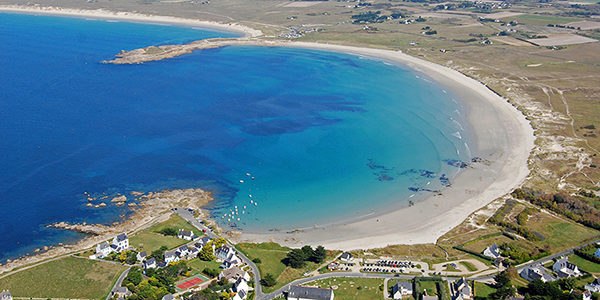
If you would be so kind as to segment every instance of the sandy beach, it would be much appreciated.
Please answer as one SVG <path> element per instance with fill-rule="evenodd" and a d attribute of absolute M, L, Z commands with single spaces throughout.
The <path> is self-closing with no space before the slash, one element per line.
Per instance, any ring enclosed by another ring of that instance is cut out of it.
<path fill-rule="evenodd" d="M 395 51 L 353 47 L 328 44 L 295 42 L 290 46 L 342 52 L 379 58 L 405 65 L 453 90 L 469 108 L 468 118 L 477 137 L 476 142 L 479 153 L 490 153 L 482 159 L 492 163 L 473 163 L 471 168 L 464 170 L 452 180 L 452 187 L 445 189 L 441 196 L 433 196 L 410 207 L 373 216 L 359 221 L 321 226 L 292 233 L 244 234 L 235 236 L 235 241 L 243 242 L 273 241 L 289 246 L 314 245 L 322 245 L 329 249 L 342 249 L 347 250 L 376 248 L 396 244 L 410 244 L 435 243 L 439 237 L 458 225 L 475 211 L 496 199 L 509 193 L 515 188 L 521 186 L 529 174 L 528 161 L 535 139 L 533 130 L 526 117 L 505 99 L 499 96 L 482 84 L 454 70 Z"/>
<path fill-rule="evenodd" d="M 482 84 L 454 70 L 395 51 L 353 47 L 319 43 L 281 42 L 282 46 L 306 48 L 349 53 L 383 59 L 405 65 L 451 89 L 469 109 L 469 120 L 476 135 L 476 153 L 486 153 L 481 158 L 486 161 L 471 164 L 472 168 L 463 170 L 458 176 L 452 179 L 452 187 L 445 189 L 441 196 L 433 196 L 410 207 L 356 221 L 307 229 L 291 233 L 277 232 L 262 234 L 233 234 L 229 237 L 235 242 L 249 242 L 272 241 L 294 247 L 305 245 L 322 245 L 329 249 L 342 249 L 346 250 L 374 248 L 395 244 L 435 243 L 438 238 L 465 220 L 470 214 L 494 200 L 505 195 L 522 184 L 529 174 L 528 161 L 535 139 L 533 130 L 523 114 L 509 103 Z M 215 28 L 243 32 L 246 38 L 261 36 L 261 31 L 234 24 L 223 24 L 170 17 L 161 17 L 122 12 L 111 12 L 103 10 L 83 10 L 43 7 L 0 6 L 0 11 L 37 13 L 158 23 L 167 23 Z"/>

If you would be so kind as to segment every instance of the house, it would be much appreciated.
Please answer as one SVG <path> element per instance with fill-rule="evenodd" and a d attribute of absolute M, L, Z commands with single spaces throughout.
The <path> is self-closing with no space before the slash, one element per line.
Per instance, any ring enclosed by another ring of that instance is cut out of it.
<path fill-rule="evenodd" d="M 221 280 L 222 278 L 226 278 L 229 282 L 233 283 L 237 282 L 237 279 L 241 277 L 248 281 L 250 280 L 250 277 L 248 273 L 242 270 L 238 267 L 234 267 L 224 270 L 219 274 L 218 279 Z"/>
<path fill-rule="evenodd" d="M 542 280 L 544 282 L 554 281 L 555 280 L 552 276 L 547 273 L 543 267 L 538 265 L 539 266 L 532 266 L 521 271 L 520 276 L 529 281 L 534 281 L 532 280 L 538 279 Z"/>
<path fill-rule="evenodd" d="M 500 252 L 500 250 L 496 243 L 495 243 L 490 246 L 489 246 L 484 250 L 483 255 L 490 258 L 497 259 L 501 257 Z"/>
<path fill-rule="evenodd" d="M 234 254 L 233 254 L 223 262 L 223 264 L 219 267 L 223 269 L 228 269 L 232 267 L 241 265 L 241 260 Z"/>
<path fill-rule="evenodd" d="M 149 259 L 144 262 L 144 268 L 146 269 L 153 268 L 157 268 L 156 260 L 153 258 Z"/>
<path fill-rule="evenodd" d="M 340 260 L 348 262 L 352 261 L 354 259 L 352 254 L 351 254 L 348 252 L 344 252 L 344 254 L 343 252 L 339 258 Z"/>
<path fill-rule="evenodd" d="M 582 295 L 582 300 L 591 300 L 592 298 L 592 293 L 588 290 L 586 290 Z"/>
<path fill-rule="evenodd" d="M 452 285 L 453 289 L 453 294 L 455 299 L 470 299 L 473 297 L 471 288 L 467 281 L 466 281 L 465 277 L 462 277 Z"/>
<path fill-rule="evenodd" d="M 178 238 L 186 240 L 191 241 L 199 237 L 192 232 L 194 231 L 183 230 L 185 229 L 180 229 L 177 235 Z"/>
<path fill-rule="evenodd" d="M 101 243 L 96 246 L 96 257 L 98 258 L 102 258 L 108 256 L 113 250 L 110 246 L 106 240 L 105 242 Z"/>
<path fill-rule="evenodd" d="M 595 252 L 594 254 L 595 256 L 600 258 L 600 248 L 598 248 Z"/>
<path fill-rule="evenodd" d="M 172 300 L 174 299 L 173 294 L 168 294 L 164 296 L 160 299 L 163 300 Z"/>
<path fill-rule="evenodd" d="M 112 298 L 116 296 L 118 298 L 123 298 L 131 296 L 132 293 L 125 287 L 122 287 L 121 286 L 114 288 L 110 293 L 110 297 Z"/>
<path fill-rule="evenodd" d="M 559 279 L 573 277 L 577 277 L 582 275 L 580 271 L 576 265 L 572 263 L 569 262 L 567 257 L 564 257 L 560 259 L 556 261 L 557 262 L 553 265 L 553 269 L 557 274 Z"/>
<path fill-rule="evenodd" d="M 233 300 L 242 300 L 246 299 L 246 298 L 248 294 L 246 291 L 242 290 L 242 291 L 236 293 L 232 299 Z"/>
<path fill-rule="evenodd" d="M 226 244 L 224 244 L 224 245 L 215 251 L 215 255 L 218 260 L 225 261 L 230 257 L 233 255 L 235 255 L 235 252 L 232 247 Z"/>
<path fill-rule="evenodd" d="M 169 252 L 165 252 L 164 256 L 164 260 L 167 264 L 172 262 L 176 262 L 179 261 L 179 258 L 175 251 L 171 251 Z"/>
<path fill-rule="evenodd" d="M 147 255 L 146 251 L 141 251 L 143 252 L 139 252 L 136 256 L 137 260 L 141 262 L 142 261 L 147 257 Z"/>
<path fill-rule="evenodd" d="M 177 255 L 182 258 L 190 254 L 190 250 L 188 246 L 186 245 L 184 245 L 180 247 L 176 250 Z"/>
<path fill-rule="evenodd" d="M 598 293 L 600 292 L 600 280 L 599 278 L 595 278 L 593 282 L 589 284 L 586 284 L 584 288 L 589 291 L 591 292 Z"/>
<path fill-rule="evenodd" d="M 199 253 L 201 249 L 201 248 L 196 247 L 192 247 L 191 246 L 189 255 L 193 257 L 196 257 Z"/>
<path fill-rule="evenodd" d="M 334 300 L 334 295 L 333 290 L 329 289 L 316 288 L 312 287 L 306 287 L 291 285 L 287 294 L 287 299 L 290 300 L 294 299 L 295 300 Z"/>
<path fill-rule="evenodd" d="M 409 296 L 413 294 L 413 287 L 412 283 L 404 281 L 399 281 L 393 286 L 392 291 L 392 297 L 393 299 L 397 299 L 408 298 L 403 296 Z"/>
<path fill-rule="evenodd" d="M 233 290 L 233 291 L 238 292 L 243 291 L 248 293 L 249 287 L 246 280 L 242 277 L 240 277 L 242 276 L 238 277 L 234 285 Z"/>
<path fill-rule="evenodd" d="M 205 236 L 200 239 L 199 239 L 195 245 L 197 247 L 201 248 L 208 243 L 211 239 L 209 236 Z"/>
<path fill-rule="evenodd" d="M 0 294 L 0 300 L 11 300 L 13 299 L 12 296 L 8 290 L 3 290 Z"/>
<path fill-rule="evenodd" d="M 112 242 L 112 244 L 117 252 L 120 252 L 125 250 L 129 248 L 129 243 L 127 235 L 124 233 L 122 233 L 114 238 Z"/>

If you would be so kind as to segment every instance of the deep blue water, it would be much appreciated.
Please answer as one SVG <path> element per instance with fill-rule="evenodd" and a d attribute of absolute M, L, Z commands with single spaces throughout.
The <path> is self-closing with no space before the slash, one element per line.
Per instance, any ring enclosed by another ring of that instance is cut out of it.
<path fill-rule="evenodd" d="M 459 170 L 451 163 L 470 159 L 468 125 L 463 118 L 467 113 L 448 89 L 434 83 L 408 68 L 373 59 L 346 54 L 293 48 L 229 47 L 199 51 L 173 59 L 136 65 L 112 65 L 99 63 L 122 51 L 153 45 L 183 43 L 203 38 L 232 36 L 236 34 L 181 27 L 31 15 L 0 13 L 0 210 L 3 216 L 0 226 L 0 261 L 27 253 L 40 246 L 78 240 L 82 235 L 43 227 L 57 221 L 110 223 L 127 213 L 127 209 L 109 204 L 104 208 L 87 208 L 86 191 L 97 197 L 174 188 L 199 187 L 214 191 L 216 198 L 209 209 L 222 225 L 249 231 L 286 230 L 340 221 L 408 205 L 408 200 L 418 201 L 431 194 L 428 190 L 440 189 Z M 237 207 L 239 215 L 222 217 Z"/>

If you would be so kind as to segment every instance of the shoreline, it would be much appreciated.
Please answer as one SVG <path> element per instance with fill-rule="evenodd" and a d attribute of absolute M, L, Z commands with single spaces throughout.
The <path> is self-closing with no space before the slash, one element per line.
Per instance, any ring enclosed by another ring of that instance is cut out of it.
<path fill-rule="evenodd" d="M 0 5 L 0 12 L 26 13 L 33 14 L 41 14 L 59 16 L 93 18 L 105 20 L 115 20 L 137 22 L 167 24 L 208 28 L 241 33 L 245 36 L 241 37 L 247 39 L 263 35 L 262 31 L 258 30 L 242 25 L 235 23 L 229 23 L 227 24 L 215 22 L 184 18 L 165 16 L 157 16 L 133 12 L 111 11 L 100 9 L 95 10 L 79 9 L 45 6 Z"/>
<path fill-rule="evenodd" d="M 475 163 L 473 168 L 460 173 L 454 179 L 450 188 L 446 188 L 441 196 L 430 196 L 412 206 L 381 214 L 367 215 L 362 218 L 289 233 L 277 232 L 256 234 L 231 232 L 230 236 L 234 242 L 259 242 L 274 241 L 283 245 L 295 247 L 306 245 L 322 245 L 327 248 L 348 250 L 384 247 L 393 244 L 408 244 L 435 243 L 439 237 L 458 225 L 476 210 L 505 195 L 522 184 L 529 174 L 528 161 L 535 139 L 531 125 L 520 111 L 481 83 L 454 70 L 395 51 L 327 44 L 300 42 L 276 42 L 276 46 L 292 47 L 341 52 L 398 63 L 425 75 L 453 91 L 468 108 L 470 124 L 475 133 L 474 138 L 479 152 L 490 153 L 483 159 L 495 161 L 491 164 Z M 262 35 L 260 31 L 237 24 L 227 24 L 171 17 L 153 16 L 127 12 L 112 12 L 105 10 L 91 10 L 14 5 L 0 7 L 0 11 L 123 20 L 151 23 L 162 23 L 213 28 L 244 33 L 246 38 Z"/>

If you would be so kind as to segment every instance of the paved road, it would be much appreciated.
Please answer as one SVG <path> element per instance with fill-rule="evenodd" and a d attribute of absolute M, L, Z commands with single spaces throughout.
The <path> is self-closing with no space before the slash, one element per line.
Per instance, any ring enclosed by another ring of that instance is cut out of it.
<path fill-rule="evenodd" d="M 260 275 L 258 267 L 248 258 L 241 252 L 237 251 L 238 255 L 252 270 L 254 276 L 255 288 L 254 286 L 255 295 L 255 299 L 259 300 L 265 298 L 266 295 L 262 292 L 262 287 L 260 281 Z M 209 237 L 214 238 L 220 237 L 210 229 L 196 219 L 194 217 L 191 212 L 186 209 L 180 208 L 179 209 L 175 208 L 174 211 L 178 213 L 181 217 L 187 221 L 195 227 L 201 230 L 205 230 Z"/>
<path fill-rule="evenodd" d="M 129 272 L 131 268 L 129 268 L 126 270 L 120 275 L 115 284 L 111 290 L 111 291 L 118 287 L 121 287 L 122 285 L 123 280 L 125 279 Z M 106 300 L 110 300 L 111 298 L 111 292 L 109 292 L 106 298 Z"/>

